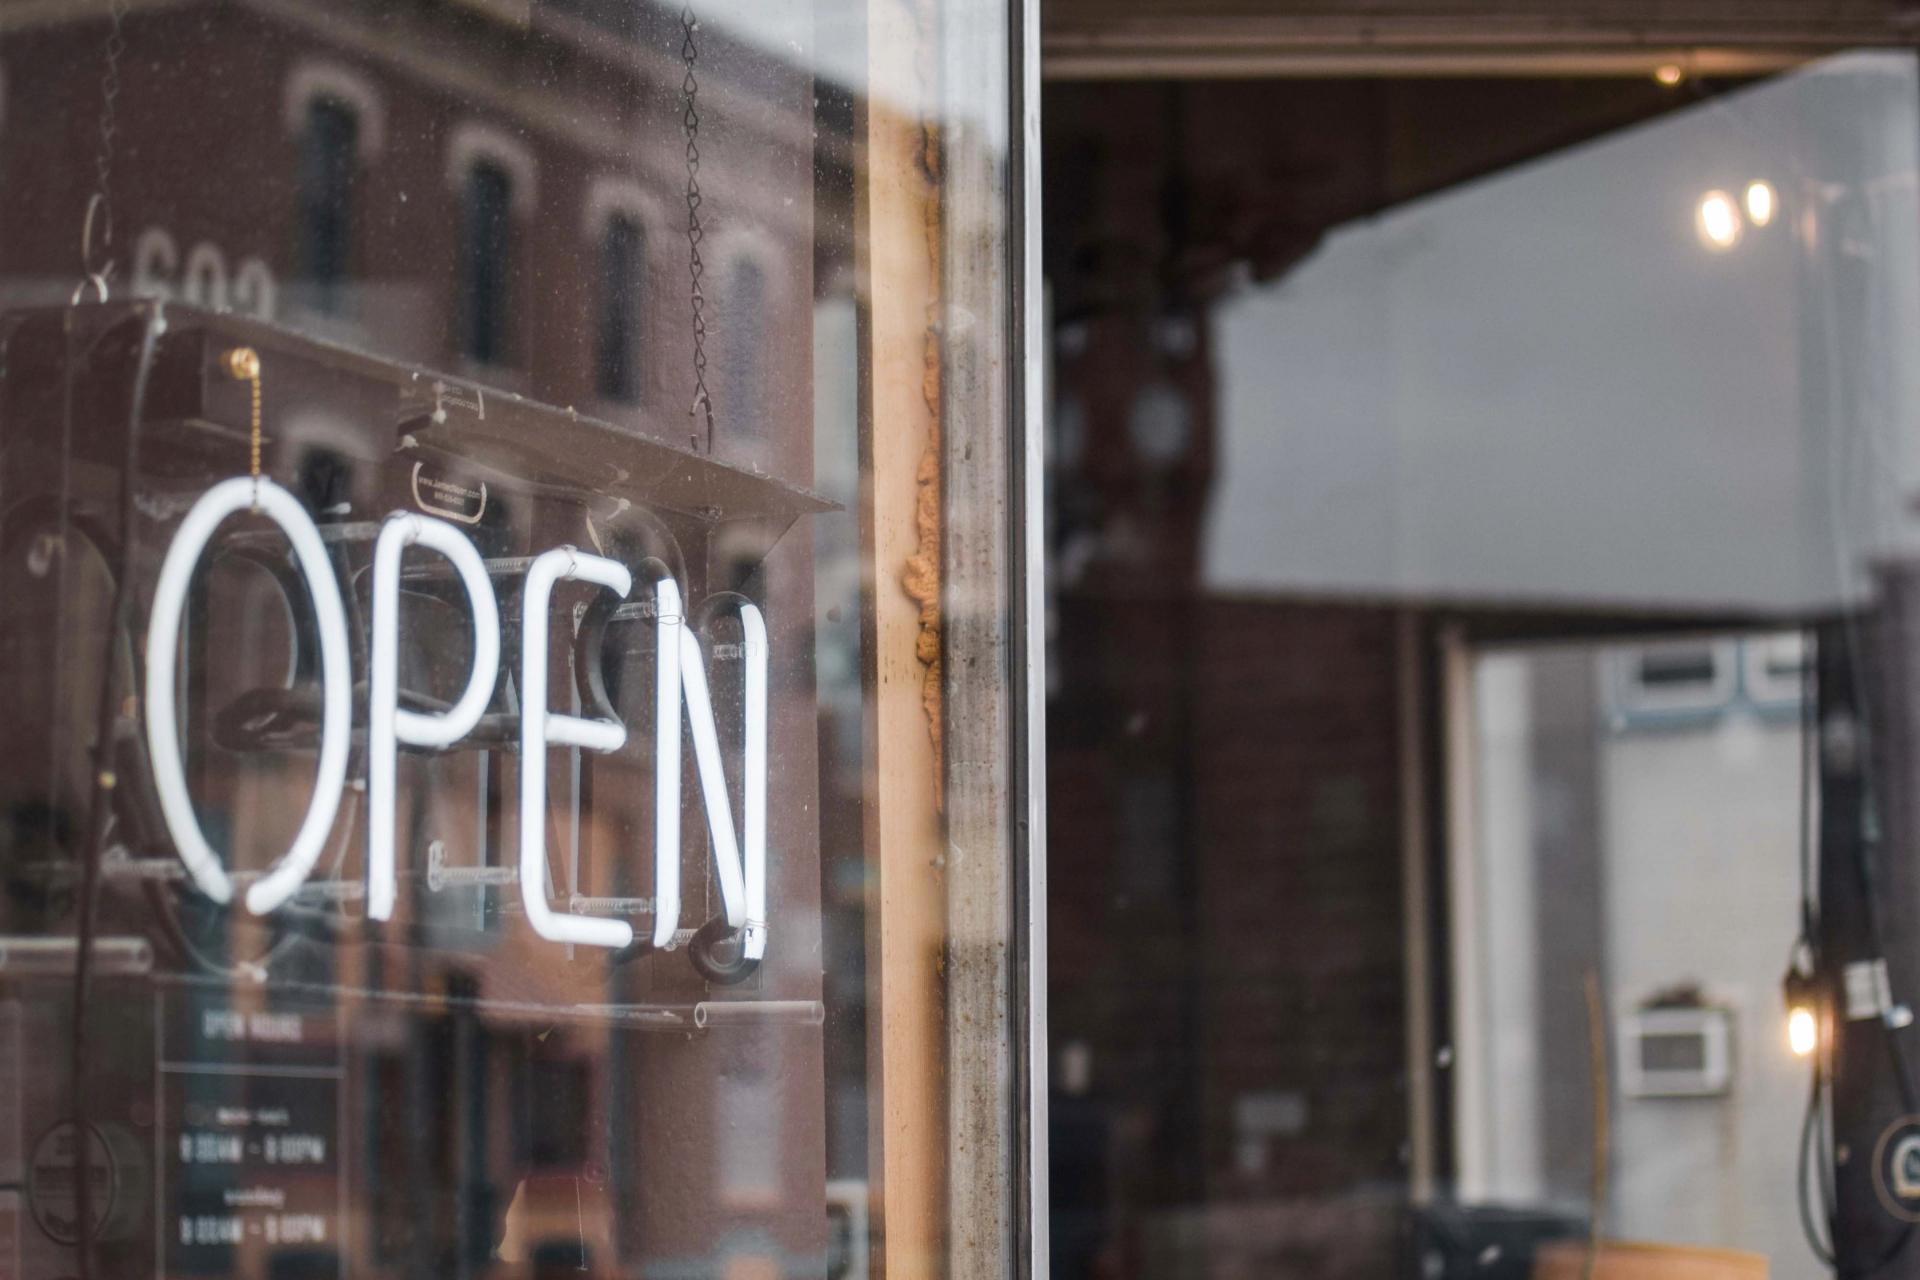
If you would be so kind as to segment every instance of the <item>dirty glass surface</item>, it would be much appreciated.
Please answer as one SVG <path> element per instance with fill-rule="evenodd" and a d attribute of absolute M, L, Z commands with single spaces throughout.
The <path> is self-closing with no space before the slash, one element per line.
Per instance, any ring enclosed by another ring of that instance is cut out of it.
<path fill-rule="evenodd" d="M 877 432 L 915 442 L 931 422 L 896 423 L 865 389 L 890 385 L 858 316 L 897 268 L 872 264 L 871 183 L 913 181 L 918 252 L 941 253 L 936 156 L 949 127 L 966 124 L 988 169 L 1005 164 L 1005 83 L 943 84 L 946 29 L 893 3 L 412 0 L 402 3 L 0 2 L 0 1277 L 869 1276 L 892 1247 L 906 1275 L 946 1246 L 944 1201 L 925 1206 L 909 1243 L 888 1240 L 879 1153 L 944 1147 L 940 1129 L 881 1131 L 880 1009 L 876 719 L 898 701 L 917 744 L 935 742 L 917 678 L 936 666 L 872 622 L 891 607 L 918 613 L 873 533 L 913 524 L 915 490 L 863 507 Z M 976 242 L 1004 245 L 1005 185 L 977 193 Z M 888 794 L 936 795 L 939 763 L 927 746 Z M 868 142 L 880 117 L 918 139 L 919 165 Z M 1007 38 L 1001 6 L 955 5 L 975 30 Z M 899 648 L 917 679 L 882 688 L 874 673 Z M 998 350 L 1007 316 L 987 310 L 972 340 Z M 917 342 L 944 299 L 927 274 Z M 962 526 L 986 545 L 1004 545 L 1001 525 Z M 1007 918 L 970 942 L 1005 943 Z"/>
<path fill-rule="evenodd" d="M 1920 331 L 1920 87 L 1911 50 L 1860 49 L 1807 59 L 1754 50 L 1711 68 L 1649 49 L 1632 68 L 1512 63 L 1510 73 L 1317 75 L 1304 55 L 1285 78 L 1054 85 L 1047 100 L 1051 358 L 1051 978 L 1055 1276 L 1782 1277 L 1912 1275 L 1920 1173 L 1911 1008 L 1920 982 L 1914 776 L 1915 337 Z"/>

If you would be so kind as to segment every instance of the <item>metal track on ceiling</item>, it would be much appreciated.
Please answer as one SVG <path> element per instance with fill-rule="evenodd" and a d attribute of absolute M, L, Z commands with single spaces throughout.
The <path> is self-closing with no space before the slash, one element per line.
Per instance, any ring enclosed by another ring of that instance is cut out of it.
<path fill-rule="evenodd" d="M 1052 0 L 1042 7 L 1044 72 L 1053 78 L 1407 75 L 1638 75 L 1676 64 L 1693 76 L 1756 75 L 1843 48 L 1920 43 L 1920 0 L 1513 0 L 1493 5 L 1462 0 L 1267 0 Z"/>

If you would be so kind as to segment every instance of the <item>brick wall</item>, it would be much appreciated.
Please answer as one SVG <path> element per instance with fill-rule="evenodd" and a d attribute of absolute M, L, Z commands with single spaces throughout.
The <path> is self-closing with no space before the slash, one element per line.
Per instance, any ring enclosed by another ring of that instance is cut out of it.
<path fill-rule="evenodd" d="M 1092 1049 L 1092 1085 L 1071 1144 L 1106 1143 L 1110 1252 L 1126 1275 L 1378 1275 L 1388 1266 L 1404 1179 L 1406 1119 L 1393 613 L 1363 606 L 1110 599 L 1065 602 L 1058 658 L 1066 678 L 1052 716 L 1050 758 L 1051 976 L 1055 1050 L 1076 1039 Z"/>

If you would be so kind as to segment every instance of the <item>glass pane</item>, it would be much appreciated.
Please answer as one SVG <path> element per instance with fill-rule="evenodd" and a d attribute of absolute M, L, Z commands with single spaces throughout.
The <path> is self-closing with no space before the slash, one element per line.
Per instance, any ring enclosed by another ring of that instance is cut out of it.
<path fill-rule="evenodd" d="M 1007 260 L 1016 187 L 1006 7 L 966 0 L 922 25 L 904 0 L 698 0 L 690 7 L 574 0 L 253 4 L 0 3 L 0 721 L 0 1277 L 553 1277 L 989 1274 L 1014 1253 L 1016 1092 L 975 1068 L 1016 1054 L 1015 913 L 969 914 L 950 902 L 1006 901 L 1016 869 L 1013 601 L 1007 521 L 942 493 L 1012 501 L 1014 311 L 961 253 Z M 1002 371 L 943 395 L 926 373 L 965 356 Z M 966 755 L 940 756 L 942 707 L 964 708 Z M 964 821 L 968 864 L 927 875 Z M 949 58 L 977 69 L 963 84 L 920 77 Z M 966 1033 L 949 1036 L 948 1001 L 972 992 Z M 918 596 L 900 586 L 911 554 L 925 562 Z"/>
<path fill-rule="evenodd" d="M 1908 1273 L 1920 1214 L 1912 1013 L 1920 972 L 1920 836 L 1914 808 L 1914 408 L 1920 393 L 1920 78 L 1908 49 L 1784 57 L 1755 33 L 1711 72 L 1655 53 L 1533 56 L 1462 43 L 1447 75 L 1407 74 L 1407 30 L 1316 75 L 1312 55 L 1280 48 L 1288 78 L 1054 84 L 1048 94 L 1054 654 L 1050 752 L 1055 1276 L 1810 1277 Z"/>

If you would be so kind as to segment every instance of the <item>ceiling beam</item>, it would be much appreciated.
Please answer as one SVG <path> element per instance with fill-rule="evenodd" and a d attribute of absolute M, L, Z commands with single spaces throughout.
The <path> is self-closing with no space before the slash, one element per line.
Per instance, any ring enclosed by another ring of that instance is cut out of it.
<path fill-rule="evenodd" d="M 1654 0 L 1513 0 L 1497 8 L 1451 0 L 1398 0 L 1390 4 L 1337 0 L 1258 4 L 1243 0 L 1053 0 L 1043 8 L 1045 74 L 1061 79 L 1407 75 L 1642 75 L 1676 65 L 1692 77 L 1764 74 L 1840 48 L 1913 44 L 1920 36 L 1920 4 L 1910 0 L 1854 0 L 1847 2 L 1683 0 L 1665 3 Z"/>

